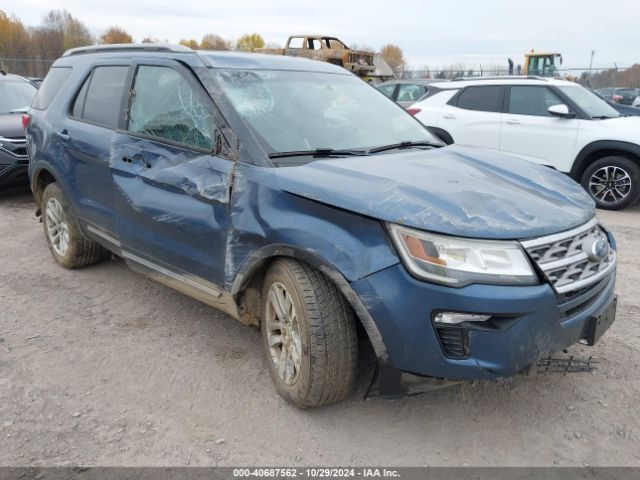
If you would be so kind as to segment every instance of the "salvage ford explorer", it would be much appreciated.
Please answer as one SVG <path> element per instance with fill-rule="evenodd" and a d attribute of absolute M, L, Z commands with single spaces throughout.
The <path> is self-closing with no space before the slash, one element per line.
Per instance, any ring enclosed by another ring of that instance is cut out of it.
<path fill-rule="evenodd" d="M 453 145 L 446 147 L 410 115 L 372 87 L 339 67 L 311 60 L 240 53 L 196 52 L 179 46 L 98 46 L 72 50 L 55 62 L 40 92 L 58 92 L 36 100 L 29 112 L 27 138 L 31 184 L 43 220 L 44 232 L 55 261 L 67 269 L 88 266 L 114 253 L 133 268 L 221 310 L 244 323 L 261 327 L 263 347 L 276 390 L 287 400 L 302 408 L 337 402 L 348 394 L 356 376 L 358 337 L 371 343 L 382 370 L 448 379 L 493 379 L 517 374 L 577 342 L 593 345 L 615 319 L 616 246 L 612 235 L 596 220 L 594 203 L 581 187 L 565 175 L 514 157 Z"/>

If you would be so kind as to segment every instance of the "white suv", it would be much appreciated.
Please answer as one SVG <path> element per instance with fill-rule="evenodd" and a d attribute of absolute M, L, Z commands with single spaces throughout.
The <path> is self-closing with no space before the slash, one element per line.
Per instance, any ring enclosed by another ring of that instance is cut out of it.
<path fill-rule="evenodd" d="M 592 196 L 600 208 L 621 209 L 633 204 L 640 196 L 640 117 L 623 117 L 601 99 L 578 84 L 560 80 L 531 77 L 498 77 L 481 79 L 465 79 L 444 83 L 432 83 L 426 97 L 408 109 L 424 124 L 437 133 L 445 142 L 485 148 L 518 155 L 566 173 L 581 184 Z"/>

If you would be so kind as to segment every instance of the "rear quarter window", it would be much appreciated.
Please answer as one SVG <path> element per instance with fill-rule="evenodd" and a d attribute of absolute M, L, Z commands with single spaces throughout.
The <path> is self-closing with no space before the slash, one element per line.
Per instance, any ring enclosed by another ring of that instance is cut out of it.
<path fill-rule="evenodd" d="M 31 106 L 33 109 L 43 110 L 47 109 L 55 97 L 65 84 L 72 71 L 72 67 L 52 67 L 49 71 L 45 78 L 36 95 Z"/>
<path fill-rule="evenodd" d="M 76 97 L 71 110 L 71 114 L 73 118 L 113 129 L 117 128 L 121 101 L 129 68 L 128 66 L 97 66 L 83 84 Z"/>
<path fill-rule="evenodd" d="M 500 112 L 501 95 L 502 89 L 500 86 L 483 86 L 481 87 L 468 87 L 459 94 L 456 101 L 456 107 L 468 110 L 490 112 Z"/>

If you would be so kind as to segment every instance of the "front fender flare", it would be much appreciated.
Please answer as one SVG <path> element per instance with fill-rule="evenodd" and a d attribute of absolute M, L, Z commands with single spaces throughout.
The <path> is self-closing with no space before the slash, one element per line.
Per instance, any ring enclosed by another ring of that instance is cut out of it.
<path fill-rule="evenodd" d="M 579 181 L 582 173 L 588 165 L 588 160 L 591 155 L 599 151 L 606 152 L 621 152 L 628 153 L 640 158 L 640 145 L 631 142 L 611 140 L 603 140 L 599 141 L 595 141 L 588 144 L 579 152 L 570 171 L 570 175 L 574 180 Z"/>
<path fill-rule="evenodd" d="M 260 271 L 272 260 L 279 257 L 286 257 L 296 259 L 307 263 L 324 274 L 332 281 L 354 310 L 366 332 L 377 358 L 384 361 L 388 359 L 388 352 L 379 329 L 364 304 L 352 288 L 347 279 L 327 261 L 318 255 L 295 246 L 281 244 L 267 246 L 250 254 L 240 267 L 231 286 L 231 293 L 235 298 L 244 290 L 256 272 Z"/>

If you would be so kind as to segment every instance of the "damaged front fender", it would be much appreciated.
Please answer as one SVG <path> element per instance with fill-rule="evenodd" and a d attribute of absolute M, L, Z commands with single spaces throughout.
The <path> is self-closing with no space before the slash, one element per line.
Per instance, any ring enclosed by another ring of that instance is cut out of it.
<path fill-rule="evenodd" d="M 322 260 L 324 264 L 333 266 L 349 283 L 398 263 L 398 258 L 388 238 L 383 226 L 379 221 L 284 192 L 279 187 L 273 169 L 253 166 L 240 162 L 237 166 L 233 188 L 226 258 L 227 287 L 231 287 L 239 273 L 263 256 L 265 251 L 272 251 L 287 247 Z"/>

